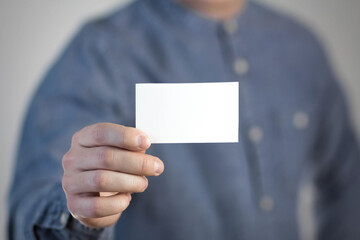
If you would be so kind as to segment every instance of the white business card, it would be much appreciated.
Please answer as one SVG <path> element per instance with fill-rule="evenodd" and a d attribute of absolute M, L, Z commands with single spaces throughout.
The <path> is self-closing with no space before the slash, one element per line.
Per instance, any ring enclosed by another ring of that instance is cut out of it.
<path fill-rule="evenodd" d="M 215 83 L 172 83 L 136 84 L 136 127 L 148 135 L 152 143 L 213 143 L 238 142 L 239 108 L 239 89 L 238 82 L 217 82 Z"/>

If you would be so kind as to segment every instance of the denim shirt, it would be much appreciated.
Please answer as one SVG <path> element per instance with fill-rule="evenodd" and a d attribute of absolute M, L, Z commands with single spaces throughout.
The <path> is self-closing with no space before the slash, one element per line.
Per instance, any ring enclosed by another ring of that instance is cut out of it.
<path fill-rule="evenodd" d="M 210 20 L 170 0 L 139 0 L 108 16 L 88 23 L 83 26 L 50 70 L 34 96 L 25 121 L 18 151 L 13 183 L 9 196 L 9 235 L 11 239 L 190 239 L 249 239 L 286 240 L 300 239 L 302 207 L 304 189 L 312 189 L 312 195 L 305 195 L 311 212 L 304 224 L 311 222 L 317 239 L 360 239 L 360 164 L 359 149 L 350 125 L 344 98 L 320 44 L 308 29 L 290 18 L 252 1 L 233 19 L 226 21 Z M 70 216 L 61 184 L 63 172 L 61 164 L 62 155 L 69 149 L 72 135 L 84 126 L 100 122 L 111 122 L 128 126 L 135 126 L 135 83 L 233 82 L 239 82 L 239 143 L 169 144 L 154 144 L 147 152 L 164 160 L 165 171 L 160 177 L 149 177 L 149 187 L 144 193 L 134 194 L 131 204 L 113 228 L 89 229 Z"/>

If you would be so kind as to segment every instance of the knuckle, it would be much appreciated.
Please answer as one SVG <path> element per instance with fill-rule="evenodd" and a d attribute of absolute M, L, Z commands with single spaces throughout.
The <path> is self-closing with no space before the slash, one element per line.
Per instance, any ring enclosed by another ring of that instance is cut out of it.
<path fill-rule="evenodd" d="M 102 210 L 103 209 L 102 206 L 100 199 L 96 198 L 92 198 L 94 199 L 89 200 L 89 208 L 88 210 L 92 216 L 97 217 L 101 216 Z"/>
<path fill-rule="evenodd" d="M 65 173 L 62 179 L 62 186 L 66 194 L 71 194 L 75 193 L 79 190 L 78 187 L 77 183 L 75 182 L 74 181 L 73 177 Z"/>
<path fill-rule="evenodd" d="M 66 171 L 70 169 L 73 164 L 73 162 L 75 158 L 73 154 L 69 151 L 63 155 L 62 162 L 63 169 Z"/>
<path fill-rule="evenodd" d="M 150 161 L 148 157 L 144 156 L 141 161 L 141 164 L 140 169 L 142 174 L 143 172 L 143 174 L 147 172 L 148 172 L 149 161 Z"/>
<path fill-rule="evenodd" d="M 94 141 L 99 144 L 103 143 L 106 137 L 105 134 L 105 128 L 104 124 L 97 124 L 92 126 L 92 131 L 91 135 Z"/>
<path fill-rule="evenodd" d="M 130 137 L 130 133 L 127 128 L 128 127 L 124 127 L 122 130 L 122 141 L 124 146 L 130 146 L 131 144 Z"/>
<path fill-rule="evenodd" d="M 80 131 L 79 133 L 79 131 L 75 133 L 74 133 L 71 140 L 71 144 L 73 145 L 79 142 Z"/>
<path fill-rule="evenodd" d="M 101 190 L 106 186 L 108 182 L 108 178 L 106 174 L 102 171 L 98 171 L 94 174 L 93 178 L 92 183 L 93 181 L 93 185 L 96 189 Z"/>
<path fill-rule="evenodd" d="M 100 148 L 98 152 L 98 159 L 100 163 L 100 165 L 106 168 L 108 168 L 112 166 L 112 164 L 114 157 L 114 151 L 110 149 L 106 148 Z"/>
<path fill-rule="evenodd" d="M 122 142 L 124 146 L 129 147 L 135 147 L 135 145 L 137 145 L 135 137 L 140 134 L 140 131 L 136 129 L 129 127 L 123 126 L 121 134 L 122 134 Z"/>

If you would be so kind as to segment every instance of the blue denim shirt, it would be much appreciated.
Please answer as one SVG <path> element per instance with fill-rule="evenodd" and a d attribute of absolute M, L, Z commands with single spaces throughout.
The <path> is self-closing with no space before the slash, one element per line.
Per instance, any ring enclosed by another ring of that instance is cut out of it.
<path fill-rule="evenodd" d="M 15 173 L 9 199 L 9 233 L 11 239 L 154 239 L 253 239 L 286 240 L 300 238 L 299 216 L 303 213 L 300 207 L 304 186 L 311 186 L 314 192 L 310 215 L 318 239 L 360 239 L 360 160 L 358 147 L 350 126 L 344 99 L 320 44 L 305 27 L 289 18 L 255 2 L 248 3 L 244 11 L 232 20 L 221 22 L 207 19 L 169 0 L 140 0 L 106 17 L 86 24 L 75 37 L 48 73 L 38 89 L 28 110 L 18 151 Z M 143 83 L 218 82 L 239 82 L 239 142 L 222 144 L 155 144 L 147 151 L 165 161 L 165 172 L 159 177 L 150 178 L 148 191 L 134 195 L 131 204 L 114 227 L 102 229 L 88 229 L 69 216 L 61 183 L 62 173 L 61 158 L 70 146 L 71 136 L 85 125 L 101 122 L 111 122 L 128 126 L 135 126 L 135 83 Z"/>

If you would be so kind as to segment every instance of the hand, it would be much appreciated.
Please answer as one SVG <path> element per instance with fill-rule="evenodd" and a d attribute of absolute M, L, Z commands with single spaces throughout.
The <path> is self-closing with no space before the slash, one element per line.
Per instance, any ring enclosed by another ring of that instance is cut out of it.
<path fill-rule="evenodd" d="M 123 211 L 127 208 L 131 200 L 131 193 L 143 192 L 148 187 L 148 179 L 144 176 L 158 176 L 163 172 L 164 168 L 163 162 L 159 158 L 145 154 L 145 150 L 151 145 L 149 138 L 143 133 L 137 129 L 109 123 L 101 123 L 92 125 L 86 127 L 74 134 L 70 150 L 63 157 L 62 162 L 64 170 L 64 175 L 62 181 L 62 185 L 66 195 L 68 208 L 73 217 L 82 222 L 85 226 L 96 228 L 109 226 L 115 224 Z"/>

